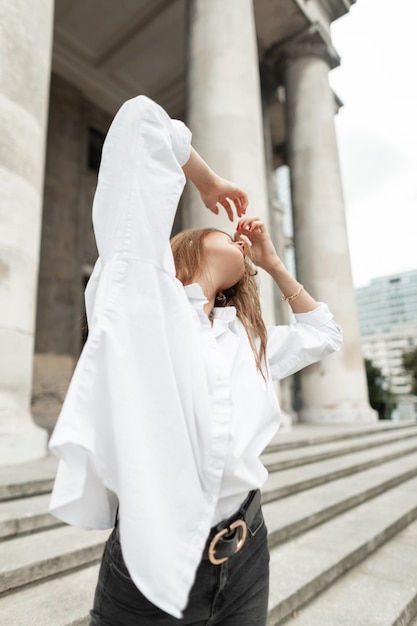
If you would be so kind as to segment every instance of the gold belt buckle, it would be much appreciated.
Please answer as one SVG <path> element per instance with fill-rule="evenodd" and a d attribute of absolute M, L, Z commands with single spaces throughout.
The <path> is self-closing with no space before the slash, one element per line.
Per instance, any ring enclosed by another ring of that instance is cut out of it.
<path fill-rule="evenodd" d="M 237 544 L 234 554 L 240 551 L 244 544 L 246 540 L 247 534 L 247 526 L 245 520 L 236 520 L 228 527 L 220 531 L 215 535 L 210 543 L 208 550 L 208 558 L 211 563 L 215 565 L 221 564 L 227 561 L 230 557 L 224 557 L 219 559 L 215 557 L 215 552 L 216 546 L 218 542 L 223 536 L 231 533 L 234 529 L 241 528 L 241 536 Z"/>

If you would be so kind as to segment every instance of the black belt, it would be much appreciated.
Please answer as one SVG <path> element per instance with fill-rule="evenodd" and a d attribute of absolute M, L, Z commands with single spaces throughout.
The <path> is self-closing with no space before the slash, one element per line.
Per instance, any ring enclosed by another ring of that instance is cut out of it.
<path fill-rule="evenodd" d="M 241 550 L 246 540 L 248 527 L 250 527 L 261 505 L 261 495 L 259 490 L 255 490 L 250 492 L 237 513 L 212 528 L 203 553 L 203 559 L 208 559 L 213 565 L 219 565 L 225 562 L 233 555 Z"/>
<path fill-rule="evenodd" d="M 255 490 L 250 492 L 248 496 L 239 509 L 234 515 L 221 522 L 216 526 L 212 528 L 203 553 L 203 559 L 208 559 L 213 565 L 219 565 L 225 562 L 236 553 L 240 551 L 245 543 L 247 536 L 247 531 L 253 522 L 261 504 L 261 495 L 260 490 Z M 118 516 L 116 516 L 115 532 L 118 540 L 120 541 L 119 526 Z"/>

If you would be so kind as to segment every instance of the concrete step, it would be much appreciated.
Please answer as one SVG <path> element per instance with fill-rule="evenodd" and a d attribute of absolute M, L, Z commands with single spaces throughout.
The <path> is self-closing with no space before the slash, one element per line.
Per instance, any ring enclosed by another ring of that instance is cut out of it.
<path fill-rule="evenodd" d="M 340 479 L 328 482 L 302 492 L 264 504 L 263 510 L 268 530 L 270 548 L 299 535 L 304 532 L 389 490 L 412 478 L 417 476 L 417 451 L 398 459 Z"/>
<path fill-rule="evenodd" d="M 311 443 L 308 447 L 303 446 L 299 448 L 282 449 L 278 451 L 272 451 L 268 448 L 262 456 L 263 461 L 270 471 L 274 471 L 313 463 L 330 458 L 377 447 L 389 444 L 412 439 L 417 442 L 417 428 L 399 430 L 380 433 L 377 438 L 375 434 L 356 438 L 351 438 L 347 443 L 345 440 L 333 442 L 321 443 Z"/>
<path fill-rule="evenodd" d="M 43 495 L 9 500 L 0 503 L 0 541 L 14 537 L 56 526 L 61 525 L 58 519 L 48 513 L 48 509 L 50 498 L 50 493 Z"/>
<path fill-rule="evenodd" d="M 368 556 L 412 522 L 417 519 L 417 478 L 413 478 L 391 490 L 370 500 L 309 531 L 271 550 L 271 573 L 270 606 L 268 621 L 268 626 L 276 626 L 296 612 L 301 606 L 315 597 L 339 577 Z"/>
<path fill-rule="evenodd" d="M 0 502 L 0 540 L 11 537 L 41 530 L 46 528 L 60 525 L 59 521 L 48 513 L 49 497 L 49 493 L 41 496 L 36 496 L 17 499 Z M 322 474 L 319 473 L 315 478 L 318 479 L 318 476 L 325 475 L 326 482 L 330 481 L 331 476 L 327 465 L 323 466 L 321 465 L 317 468 L 322 470 Z M 285 481 L 288 477 L 290 480 L 292 475 L 280 473 L 280 480 Z M 264 495 L 264 501 L 268 501 L 269 497 L 267 484 Z M 287 484 L 285 488 L 288 492 L 291 484 Z M 386 457 L 379 456 L 378 460 L 382 461 Z M 295 487 L 296 493 L 298 490 L 298 484 L 296 481 Z M 280 513 L 279 518 L 283 519 Z"/>
<path fill-rule="evenodd" d="M 384 445 L 373 449 L 353 453 L 340 457 L 336 457 L 309 465 L 307 467 L 301 466 L 289 469 L 276 470 L 269 475 L 263 490 L 263 504 L 322 484 L 330 480 L 334 480 L 374 467 L 417 451 L 417 441 L 412 439 Z"/>
<path fill-rule="evenodd" d="M 101 558 L 104 542 L 109 535 L 109 531 L 87 531 L 67 526 L 63 526 L 32 535 L 14 539 L 0 543 L 0 593 L 13 590 L 19 587 L 41 580 L 45 578 L 96 562 Z"/>
<path fill-rule="evenodd" d="M 413 619 L 417 612 L 417 522 L 414 522 L 344 576 L 336 581 L 331 587 L 307 605 L 298 610 L 296 616 L 290 620 L 294 626 L 365 626 L 405 626 L 417 623 L 417 618 Z"/>
<path fill-rule="evenodd" d="M 0 598 L 0 623 L 9 626 L 88 626 L 88 614 L 93 604 L 94 592 L 97 580 L 99 565 L 95 565 L 88 567 L 21 589 L 18 593 L 8 594 Z"/>
<path fill-rule="evenodd" d="M 373 551 L 412 520 L 417 518 L 417 479 L 413 479 L 337 518 L 305 533 L 299 538 L 271 550 L 271 585 L 269 626 L 281 624 L 283 620 L 294 613 L 301 617 L 300 606 L 314 596 L 331 582 Z M 14 615 L 13 621 L 3 622 L 17 626 L 83 626 L 88 624 L 88 612 L 91 607 L 97 576 L 97 565 L 49 579 L 18 589 L 0 598 L 0 616 Z M 319 626 L 363 626 L 373 626 L 372 622 L 352 622 L 330 621 Z M 404 561 L 404 566 L 408 572 L 415 572 L 415 567 Z M 58 535 L 57 531 L 49 530 L 45 535 Z M 52 570 L 47 568 L 43 574 L 50 575 Z M 67 534 L 66 542 L 74 546 Z M 91 536 L 95 533 L 85 531 L 86 535 Z M 305 626 L 316 626 L 307 621 Z M 409 537 L 415 537 L 411 531 Z M 63 571 L 58 568 L 55 572 Z"/>
<path fill-rule="evenodd" d="M 268 454 L 277 451 L 290 451 L 290 449 L 317 446 L 323 443 L 329 443 L 354 439 L 360 443 L 360 438 L 369 435 L 375 436 L 375 444 L 380 437 L 404 433 L 404 435 L 417 432 L 417 422 L 395 423 L 379 423 L 372 426 L 336 426 L 295 425 L 294 430 L 287 432 L 279 432 L 267 450 Z M 52 488 L 58 463 L 57 459 L 52 454 L 42 459 L 20 465 L 0 466 L 0 501 L 20 498 L 49 493 Z"/>
<path fill-rule="evenodd" d="M 271 451 L 277 451 L 281 449 L 286 449 L 304 447 L 324 443 L 329 443 L 335 441 L 354 439 L 369 435 L 378 436 L 388 432 L 399 432 L 407 430 L 417 429 L 417 420 L 400 422 L 384 421 L 379 421 L 371 425 L 341 425 L 295 424 L 292 429 L 285 431 L 279 430 L 267 448 Z"/>
<path fill-rule="evenodd" d="M 0 466 L 0 501 L 42 494 L 50 492 L 52 488 L 57 469 L 58 463 L 56 458 L 51 455 L 41 459 L 20 465 Z"/>
<path fill-rule="evenodd" d="M 346 428 L 297 427 L 286 438 L 286 433 L 280 433 L 280 444 L 267 453 L 270 467 L 274 467 L 264 489 L 264 511 L 270 534 L 271 560 L 271 598 L 270 625 L 280 623 L 334 580 L 417 517 L 416 477 L 417 471 L 417 424 L 409 424 Z M 84 531 L 67 526 L 52 527 L 60 523 L 48 514 L 49 494 L 57 467 L 56 459 L 49 457 L 30 464 L 0 468 L 0 543 L 0 623 L 19 626 L 87 626 L 103 545 L 110 531 Z"/>

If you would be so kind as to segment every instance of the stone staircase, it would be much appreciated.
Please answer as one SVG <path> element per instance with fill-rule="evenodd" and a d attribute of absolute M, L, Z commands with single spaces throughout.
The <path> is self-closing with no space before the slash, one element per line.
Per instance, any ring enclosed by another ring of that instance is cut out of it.
<path fill-rule="evenodd" d="M 271 558 L 271 584 L 268 626 L 292 623 L 296 626 L 417 626 L 417 423 L 381 423 L 370 426 L 318 426 L 296 425 L 292 431 L 279 433 L 263 456 L 271 473 L 263 491 L 264 513 L 269 531 Z M 62 525 L 46 512 L 56 466 L 55 459 L 49 457 L 33 463 L 0 469 L 0 626 L 87 626 L 103 544 L 109 531 L 84 531 Z"/>

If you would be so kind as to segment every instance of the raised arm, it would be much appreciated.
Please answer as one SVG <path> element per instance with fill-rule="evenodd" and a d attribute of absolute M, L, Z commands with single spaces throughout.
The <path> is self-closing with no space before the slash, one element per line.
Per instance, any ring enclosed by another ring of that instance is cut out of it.
<path fill-rule="evenodd" d="M 280 258 L 277 253 L 270 237 L 269 233 L 264 224 L 258 217 L 251 217 L 241 220 L 238 224 L 234 239 L 238 240 L 241 238 L 247 242 L 252 251 L 251 255 L 255 264 L 269 273 L 281 291 L 284 299 L 289 303 L 294 313 L 303 313 L 311 311 L 319 307 L 319 304 L 289 272 Z"/>
<path fill-rule="evenodd" d="M 289 272 L 279 257 L 274 247 L 269 234 L 263 222 L 257 217 L 240 219 L 235 235 L 236 240 L 243 239 L 252 252 L 250 253 L 255 264 L 267 271 L 275 281 L 282 293 L 284 298 L 291 307 L 297 323 L 289 325 L 268 326 L 267 358 L 272 379 L 280 379 L 292 374 L 309 365 L 320 360 L 327 355 L 340 349 L 342 342 L 342 330 L 335 322 L 327 305 L 316 301 Z"/>
<path fill-rule="evenodd" d="M 93 208 L 93 220 L 98 249 L 102 261 L 119 256 L 133 256 L 162 266 L 165 262 L 172 225 L 186 178 L 181 168 L 189 160 L 191 133 L 182 122 L 170 119 L 166 112 L 153 101 L 142 95 L 125 103 L 114 118 L 105 141 Z"/>
<path fill-rule="evenodd" d="M 207 208 L 217 215 L 219 214 L 219 204 L 225 209 L 230 221 L 234 221 L 234 211 L 240 219 L 246 212 L 248 201 L 246 193 L 230 182 L 216 175 L 193 147 L 191 150 L 190 157 L 187 163 L 183 166 L 183 170 L 186 177 L 192 181 L 199 191 L 203 202 Z"/>

